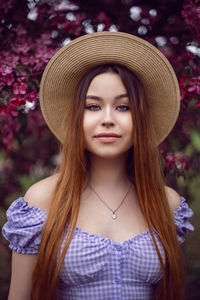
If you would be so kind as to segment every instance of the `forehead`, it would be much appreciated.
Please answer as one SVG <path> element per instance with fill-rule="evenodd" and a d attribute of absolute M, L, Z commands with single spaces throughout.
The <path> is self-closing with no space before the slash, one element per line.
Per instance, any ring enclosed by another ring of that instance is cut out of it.
<path fill-rule="evenodd" d="M 113 73 L 109 72 L 107 73 L 103 73 L 98 75 L 94 77 L 89 86 L 87 91 L 87 95 L 89 94 L 96 93 L 104 95 L 107 94 L 123 94 L 127 92 L 125 87 L 120 76 L 116 73 Z"/>

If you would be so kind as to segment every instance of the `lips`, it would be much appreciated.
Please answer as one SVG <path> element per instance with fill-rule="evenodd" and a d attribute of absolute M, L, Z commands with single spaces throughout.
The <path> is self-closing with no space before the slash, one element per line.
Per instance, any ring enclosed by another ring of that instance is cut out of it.
<path fill-rule="evenodd" d="M 101 133 L 95 136 L 95 137 L 99 142 L 104 143 L 112 143 L 118 141 L 121 136 L 115 133 Z"/>
<path fill-rule="evenodd" d="M 101 133 L 97 135 L 94 136 L 97 137 L 121 137 L 121 136 L 115 133 Z"/>

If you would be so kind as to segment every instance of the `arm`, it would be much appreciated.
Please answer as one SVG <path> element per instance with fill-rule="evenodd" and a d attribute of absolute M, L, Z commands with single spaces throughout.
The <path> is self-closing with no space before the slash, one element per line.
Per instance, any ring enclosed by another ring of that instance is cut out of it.
<path fill-rule="evenodd" d="M 40 212 L 35 209 L 35 213 L 30 214 L 23 202 L 16 202 L 14 207 L 9 211 L 9 226 L 5 227 L 5 236 L 15 248 L 24 249 L 25 253 L 30 253 L 26 252 L 27 246 L 34 247 L 34 250 L 37 250 L 38 245 L 34 245 L 34 237 L 40 233 L 43 227 L 43 221 L 45 217 L 45 213 L 43 211 L 48 210 L 49 205 L 49 201 L 52 189 L 54 187 L 55 181 L 57 175 L 54 175 L 40 181 L 31 186 L 25 194 L 24 199 L 28 204 L 33 206 L 31 209 L 34 212 L 35 208 L 39 208 L 42 210 Z M 37 254 L 20 254 L 14 250 L 12 253 L 12 266 L 10 290 L 9 293 L 8 300 L 30 300 L 31 287 L 32 281 L 32 275 L 36 260 Z M 13 242 L 12 239 L 13 235 L 16 235 L 18 232 L 19 236 Z M 16 214 L 18 218 L 16 223 Z M 31 222 L 28 221 L 31 216 Z M 12 228 L 11 233 L 10 232 L 10 227 Z M 23 234 L 20 233 L 22 229 Z"/>
<path fill-rule="evenodd" d="M 11 281 L 9 293 L 8 300 L 29 300 L 30 298 L 31 286 L 32 278 L 32 274 L 36 260 L 36 255 L 30 254 L 20 254 L 14 251 L 12 253 L 12 264 Z"/>
<path fill-rule="evenodd" d="M 171 210 L 171 211 L 175 211 L 180 205 L 181 201 L 181 199 L 179 195 L 175 190 L 168 186 L 165 186 L 165 189 L 169 205 L 169 206 Z"/>

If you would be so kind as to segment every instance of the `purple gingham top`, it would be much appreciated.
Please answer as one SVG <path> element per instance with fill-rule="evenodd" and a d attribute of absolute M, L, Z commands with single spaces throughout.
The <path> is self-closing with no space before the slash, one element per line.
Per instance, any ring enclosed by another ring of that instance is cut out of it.
<path fill-rule="evenodd" d="M 59 275 L 58 286 L 59 300 L 76 300 L 80 299 L 89 300 L 146 300 L 151 299 L 154 285 L 161 279 L 162 273 L 159 261 L 149 230 L 147 230 L 130 239 L 123 242 L 116 242 L 107 238 L 94 234 L 90 234 L 76 226 L 74 234 L 66 255 Z M 34 206 L 28 206 L 22 196 L 13 202 L 7 211 L 7 222 L 3 227 L 2 231 L 3 235 L 10 243 L 9 247 L 13 250 L 25 254 L 37 254 L 41 238 L 41 232 L 48 213 Z M 177 231 L 179 242 L 183 243 L 186 230 L 193 231 L 193 226 L 186 220 L 194 214 L 187 204 L 184 197 L 181 197 L 181 203 L 178 209 L 174 211 L 174 219 Z M 164 260 L 164 251 L 155 231 L 154 234 Z"/>

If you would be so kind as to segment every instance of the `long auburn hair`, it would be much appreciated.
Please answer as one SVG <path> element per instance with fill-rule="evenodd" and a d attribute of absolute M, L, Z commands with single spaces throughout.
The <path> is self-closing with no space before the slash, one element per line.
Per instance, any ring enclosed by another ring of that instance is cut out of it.
<path fill-rule="evenodd" d="M 66 132 L 64 141 L 60 148 L 61 162 L 55 171 L 58 175 L 57 181 L 53 192 L 51 196 L 51 204 L 43 231 L 39 252 L 33 274 L 31 294 L 31 300 L 55 300 L 57 296 L 56 286 L 60 270 L 75 229 L 80 205 L 80 199 L 84 186 L 86 176 L 90 166 L 88 152 L 84 149 L 83 128 L 83 118 L 86 94 L 89 86 L 93 78 L 97 75 L 107 72 L 117 73 L 126 87 L 130 102 L 131 109 L 134 127 L 133 134 L 133 147 L 128 151 L 127 168 L 127 173 L 136 190 L 142 212 L 147 223 L 161 265 L 163 276 L 155 291 L 154 299 L 173 300 L 183 300 L 183 280 L 182 259 L 180 247 L 178 241 L 172 213 L 169 207 L 165 189 L 164 179 L 158 147 L 156 145 L 156 134 L 151 117 L 147 100 L 141 83 L 133 73 L 123 66 L 111 64 L 98 66 L 94 68 L 85 75 L 79 83 L 74 101 L 71 101 L 65 120 Z M 157 233 L 163 246 L 165 255 L 165 260 L 163 261 L 153 233 L 154 229 Z M 67 238 L 64 247 L 61 253 L 60 252 L 62 242 L 67 229 L 68 225 Z"/>

